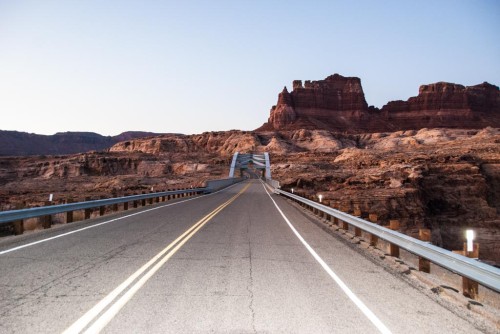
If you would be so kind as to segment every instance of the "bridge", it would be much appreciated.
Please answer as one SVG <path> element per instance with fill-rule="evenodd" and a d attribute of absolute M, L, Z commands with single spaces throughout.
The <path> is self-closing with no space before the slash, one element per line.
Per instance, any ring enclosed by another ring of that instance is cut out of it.
<path fill-rule="evenodd" d="M 270 161 L 269 154 L 267 152 L 259 154 L 253 153 L 242 153 L 236 152 L 233 156 L 232 162 L 230 168 L 229 177 L 232 178 L 235 176 L 235 171 L 240 170 L 240 176 L 242 176 L 244 170 L 248 170 L 251 164 L 255 168 L 253 169 L 260 171 L 263 178 L 267 179 L 271 179 Z"/>
<path fill-rule="evenodd" d="M 362 227 L 366 222 L 311 201 L 302 200 L 271 186 L 262 179 L 234 179 L 216 187 L 155 194 L 91 204 L 98 206 L 134 201 L 136 208 L 82 221 L 65 224 L 38 232 L 0 239 L 0 333 L 52 332 L 75 333 L 195 333 L 375 333 L 409 333 L 420 332 L 463 333 L 480 332 L 474 324 L 413 286 L 404 275 L 397 275 L 383 267 L 344 238 L 325 231 L 325 221 Z M 231 174 L 252 167 L 270 177 L 269 155 L 239 154 L 232 159 Z M 479 266 L 476 273 L 489 288 L 497 289 L 500 281 L 497 271 Z M 398 232 L 369 230 L 374 234 L 404 246 L 404 242 L 414 242 L 415 252 L 423 256 L 417 241 L 389 239 Z M 452 254 L 453 262 L 467 264 L 469 259 Z M 85 209 L 91 205 L 60 208 L 56 210 Z M 435 249 L 436 254 L 426 256 L 437 259 L 440 251 Z M 0 215 L 0 223 L 7 215 L 13 212 Z M 144 204 L 152 198 L 151 205 Z"/>

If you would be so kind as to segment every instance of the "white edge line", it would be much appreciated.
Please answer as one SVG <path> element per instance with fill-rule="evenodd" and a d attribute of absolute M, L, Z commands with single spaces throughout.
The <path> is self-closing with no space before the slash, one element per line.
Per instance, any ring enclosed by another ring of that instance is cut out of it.
<path fill-rule="evenodd" d="M 79 232 L 106 224 L 123 219 L 127 218 L 147 212 L 186 202 L 210 196 L 219 192 L 223 190 L 230 188 L 240 183 L 237 183 L 230 186 L 209 194 L 207 195 L 197 197 L 163 205 L 153 208 L 148 209 L 117 218 L 75 230 L 44 239 L 12 248 L 0 251 L 0 255 L 2 255 L 18 250 L 29 247 L 52 240 L 56 239 L 73 234 Z"/>
<path fill-rule="evenodd" d="M 381 321 L 350 289 L 333 271 L 297 231 L 274 200 L 265 187 L 263 186 L 266 192 L 270 198 L 281 215 L 294 233 L 306 248 L 316 260 L 338 285 L 344 292 L 375 326 L 380 332 L 386 334 L 390 334 L 391 332 Z"/>

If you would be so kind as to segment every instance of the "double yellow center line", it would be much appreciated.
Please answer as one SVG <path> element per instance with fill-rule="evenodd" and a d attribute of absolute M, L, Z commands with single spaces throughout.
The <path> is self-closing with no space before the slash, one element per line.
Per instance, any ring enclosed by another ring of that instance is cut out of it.
<path fill-rule="evenodd" d="M 193 236 L 206 224 L 214 217 L 244 192 L 245 192 L 251 184 L 247 184 L 240 192 L 208 214 L 197 222 L 145 264 L 110 293 L 63 332 L 64 334 L 75 333 L 98 333 L 108 324 L 121 309 L 150 278 Z"/>

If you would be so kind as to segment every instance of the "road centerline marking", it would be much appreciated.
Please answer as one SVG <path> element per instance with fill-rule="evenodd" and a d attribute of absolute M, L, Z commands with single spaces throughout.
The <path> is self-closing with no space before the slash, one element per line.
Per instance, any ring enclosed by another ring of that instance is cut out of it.
<path fill-rule="evenodd" d="M 371 310 L 365 305 L 339 277 L 305 240 L 295 228 L 274 200 L 267 190 L 263 183 L 262 186 L 282 217 L 296 236 L 315 259 L 351 300 L 362 312 L 372 323 L 381 333 L 388 334 L 392 333 Z"/>
<path fill-rule="evenodd" d="M 90 326 L 84 333 L 97 333 L 107 325 L 120 310 L 153 275 L 158 270 L 193 236 L 206 224 L 221 211 L 247 190 L 250 184 L 247 184 L 241 191 L 231 198 L 206 215 L 188 229 L 181 235 L 140 268 L 106 296 L 63 332 L 64 334 L 75 333 L 80 333 L 90 325 Z M 104 311 L 108 306 L 108 310 Z"/>

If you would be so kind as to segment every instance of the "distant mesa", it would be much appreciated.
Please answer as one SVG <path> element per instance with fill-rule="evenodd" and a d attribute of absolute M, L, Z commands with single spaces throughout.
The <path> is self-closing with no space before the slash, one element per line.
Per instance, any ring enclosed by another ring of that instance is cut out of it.
<path fill-rule="evenodd" d="M 295 80 L 292 84 L 293 89 L 290 93 L 285 87 L 278 97 L 277 105 L 272 107 L 268 121 L 256 131 L 277 130 L 320 129 L 340 132 L 357 133 L 366 133 L 408 130 L 417 130 L 423 128 L 460 128 L 469 129 L 490 127 L 500 127 L 500 95 L 499 88 L 486 82 L 478 85 L 466 87 L 462 85 L 443 82 L 420 86 L 418 96 L 410 98 L 406 101 L 391 101 L 379 109 L 367 104 L 361 84 L 361 80 L 356 77 L 344 77 L 335 73 L 323 80 L 315 81 L 307 81 Z"/>
<path fill-rule="evenodd" d="M 59 155 L 72 154 L 90 151 L 98 151 L 107 149 L 116 143 L 126 140 L 159 135 L 151 132 L 129 131 L 116 136 L 103 136 L 99 134 L 91 132 L 60 132 L 53 135 L 43 135 L 14 131 L 4 131 L 0 130 L 0 156 L 18 156 L 41 155 Z"/>

